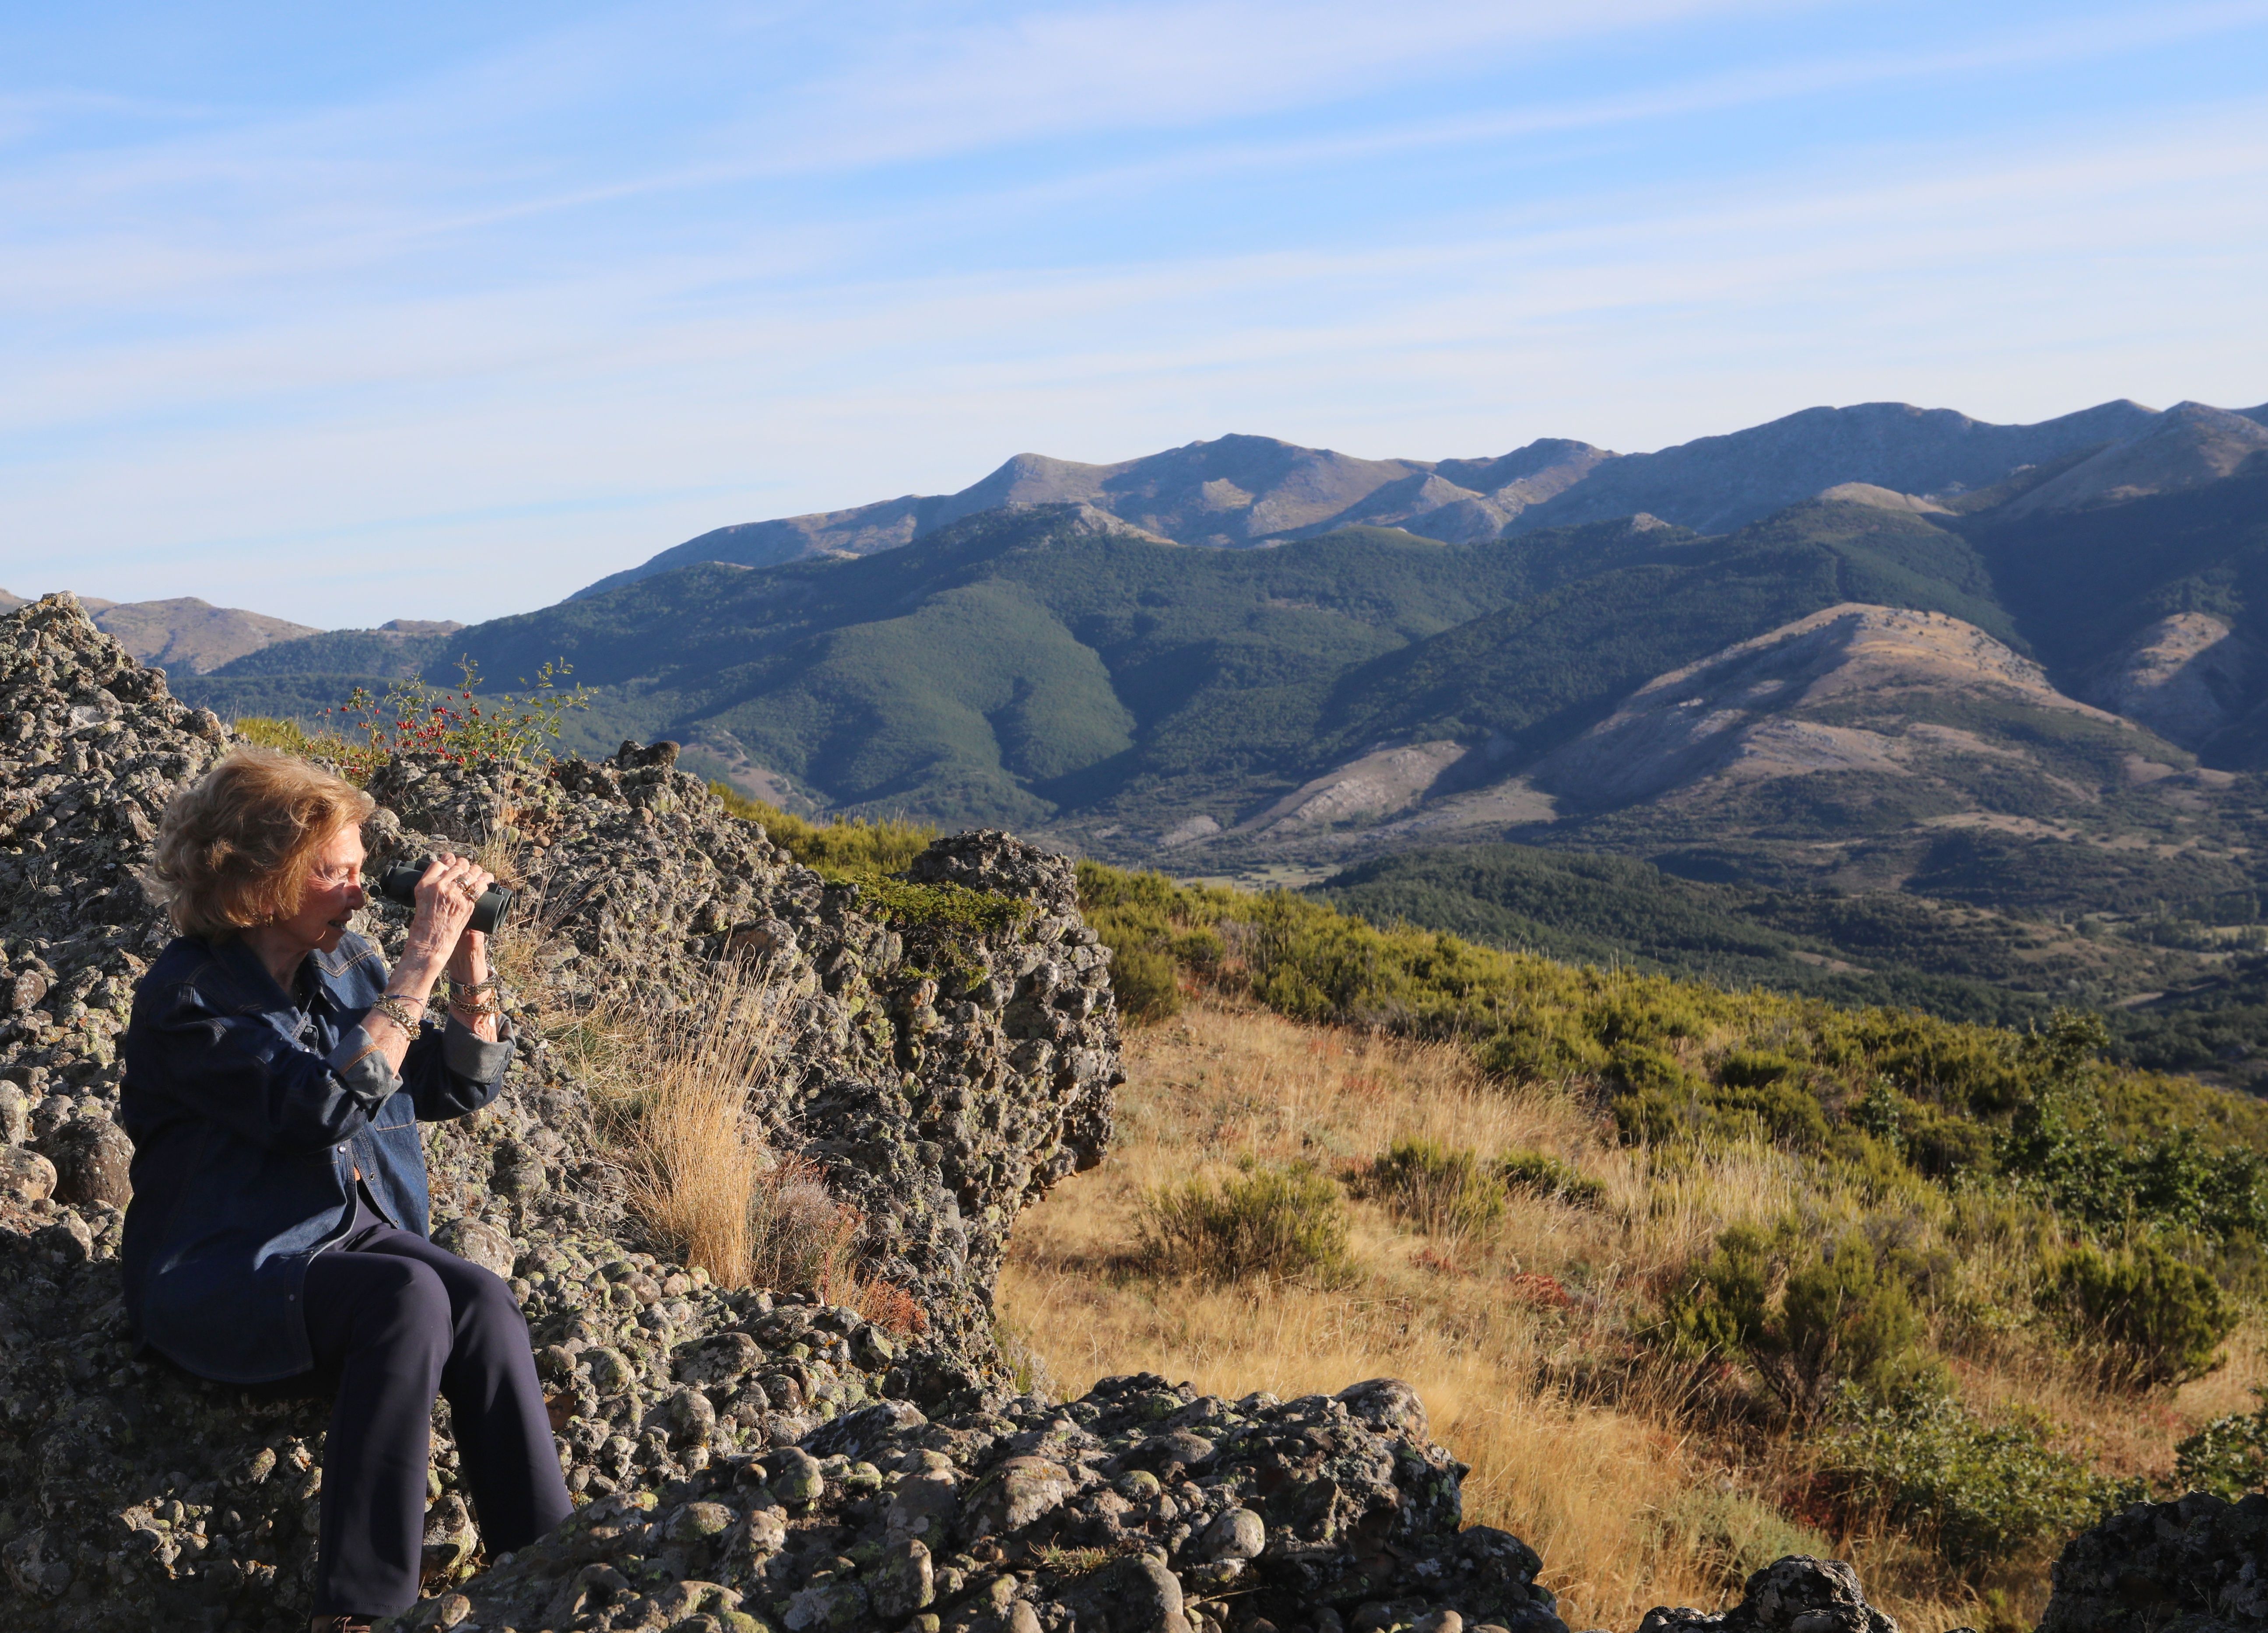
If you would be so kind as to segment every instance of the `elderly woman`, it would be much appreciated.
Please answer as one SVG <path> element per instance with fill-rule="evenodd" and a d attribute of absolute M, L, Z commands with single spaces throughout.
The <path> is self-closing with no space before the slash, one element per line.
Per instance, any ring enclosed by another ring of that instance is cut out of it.
<path fill-rule="evenodd" d="M 346 926 L 364 901 L 360 827 L 372 802 L 355 787 L 291 756 L 239 748 L 177 798 L 166 813 L 150 878 L 180 931 L 139 984 L 125 1041 L 122 1119 L 136 1149 L 122 1252 L 127 1307 L 139 1339 L 190 1372 L 223 1382 L 335 1389 L 323 1468 L 313 1628 L 343 1633 L 411 1606 L 418 1596 L 432 1400 L 445 1394 L 483 1534 L 492 1552 L 523 1547 L 571 1513 L 523 1319 L 503 1281 L 428 1240 L 428 1191 L 417 1122 L 467 1115 L 495 1098 L 512 1051 L 481 935 L 467 927 L 489 873 L 446 853 L 423 873 L 403 955 L 390 973 L 378 948 Z M 444 1026 L 425 1016 L 443 975 L 452 982 Z"/>

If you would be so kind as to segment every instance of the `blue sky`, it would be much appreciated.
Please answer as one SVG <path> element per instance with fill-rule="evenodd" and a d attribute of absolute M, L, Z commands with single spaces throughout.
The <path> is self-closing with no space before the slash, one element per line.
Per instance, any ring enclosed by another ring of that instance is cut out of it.
<path fill-rule="evenodd" d="M 2268 397 L 2268 2 L 1833 4 L 1724 0 L 1357 4 L 267 4 L 0 8 L 0 586 L 136 599 L 193 593 L 328 627 L 526 610 L 712 526 L 964 486 L 1020 450 L 1105 461 L 1238 430 L 1382 457 L 1491 455 L 1542 435 L 1645 450 L 1818 404 L 1894 399 L 2029 421 L 2119 396 L 2248 406 Z"/>

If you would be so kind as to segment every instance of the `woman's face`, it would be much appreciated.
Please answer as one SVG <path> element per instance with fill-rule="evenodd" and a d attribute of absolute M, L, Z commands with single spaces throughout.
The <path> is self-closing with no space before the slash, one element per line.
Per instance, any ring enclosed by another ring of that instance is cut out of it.
<path fill-rule="evenodd" d="M 350 825 L 341 828 L 314 854 L 300 908 L 291 918 L 277 923 L 275 927 L 310 951 L 335 951 L 351 916 L 368 900 L 361 884 L 361 870 L 365 853 L 358 826 Z"/>

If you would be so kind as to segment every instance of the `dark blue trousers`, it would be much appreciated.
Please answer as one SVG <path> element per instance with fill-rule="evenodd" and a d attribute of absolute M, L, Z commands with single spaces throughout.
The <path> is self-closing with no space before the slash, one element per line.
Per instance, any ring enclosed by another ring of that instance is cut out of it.
<path fill-rule="evenodd" d="M 313 1607 L 316 1615 L 394 1614 L 410 1607 L 419 1596 L 432 1403 L 438 1393 L 450 1402 L 453 1431 L 489 1555 L 522 1548 L 555 1527 L 571 1512 L 523 1317 L 503 1280 L 413 1233 L 364 1220 L 353 1234 L 309 1263 L 304 1293 L 307 1328 L 322 1379 L 336 1379 L 336 1400 L 327 1438 L 320 1495 L 320 1557 Z"/>

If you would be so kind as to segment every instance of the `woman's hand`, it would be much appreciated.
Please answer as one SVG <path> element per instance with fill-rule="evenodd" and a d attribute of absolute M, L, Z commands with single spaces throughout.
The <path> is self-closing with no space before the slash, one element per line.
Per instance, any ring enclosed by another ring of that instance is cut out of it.
<path fill-rule="evenodd" d="M 486 976 L 485 935 L 468 928 L 478 897 L 494 880 L 493 875 L 471 860 L 444 851 L 429 865 L 415 889 L 413 918 L 403 950 L 387 983 L 387 994 L 405 999 L 421 1011 L 429 1003 L 445 967 L 454 980 L 468 985 Z M 415 1028 L 403 1026 L 382 1010 L 374 1009 L 364 1019 L 364 1027 L 398 1072 Z M 496 1017 L 490 1013 L 470 1021 L 476 1034 L 493 1041 L 497 1034 Z"/>
<path fill-rule="evenodd" d="M 414 917 L 409 933 L 408 952 L 435 957 L 454 967 L 468 951 L 461 944 L 469 937 L 476 945 L 486 938 L 468 928 L 479 897 L 494 880 L 494 876 L 471 860 L 445 851 L 432 860 L 416 888 Z"/>

